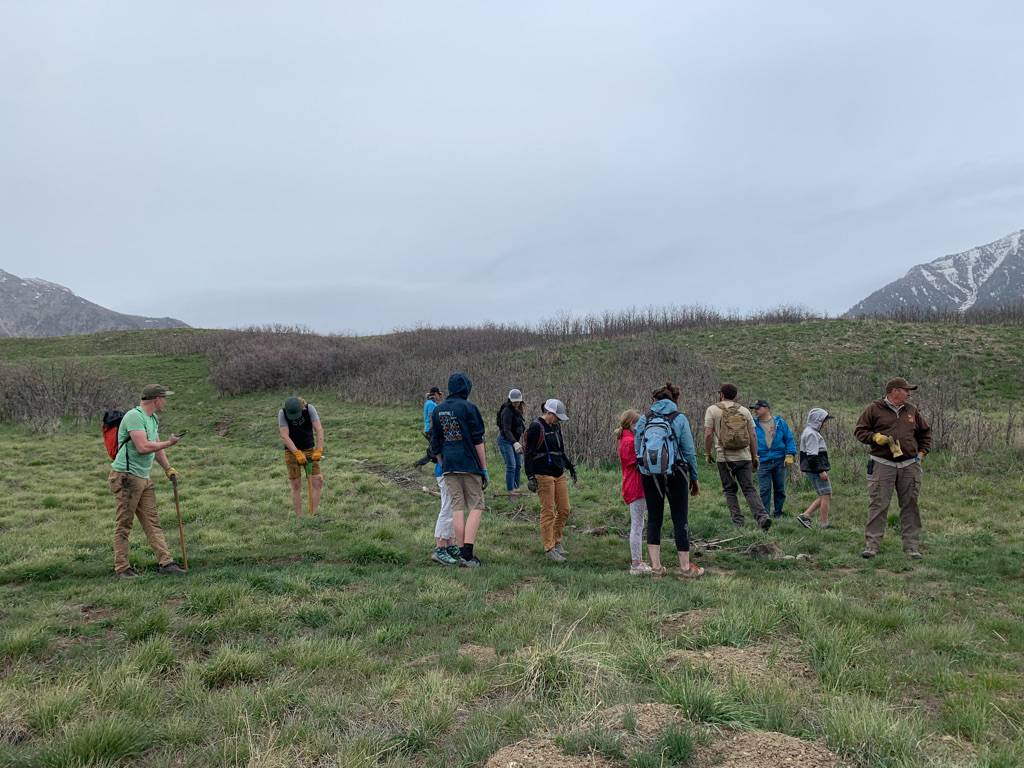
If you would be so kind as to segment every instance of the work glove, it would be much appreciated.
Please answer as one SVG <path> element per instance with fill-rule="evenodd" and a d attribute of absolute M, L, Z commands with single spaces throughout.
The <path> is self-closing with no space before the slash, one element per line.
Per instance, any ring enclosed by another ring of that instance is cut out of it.
<path fill-rule="evenodd" d="M 516 453 L 522 454 L 523 452 L 523 448 L 520 442 L 515 442 L 513 446 L 514 449 Z"/>
<path fill-rule="evenodd" d="M 538 489 L 538 483 L 536 477 L 532 476 L 528 476 L 528 480 L 527 485 L 529 491 L 535 493 Z"/>
<path fill-rule="evenodd" d="M 573 483 L 575 486 L 578 482 L 578 476 L 575 467 L 571 467 L 569 470 L 570 476 Z"/>
<path fill-rule="evenodd" d="M 170 466 L 164 470 L 166 475 L 167 479 L 173 482 L 178 482 L 179 474 L 175 468 Z"/>
<path fill-rule="evenodd" d="M 881 433 L 875 433 L 872 438 L 873 442 L 878 445 L 882 446 L 890 444 L 891 438 Z"/>
<path fill-rule="evenodd" d="M 794 463 L 794 455 L 786 455 L 784 462 L 784 467 L 791 467 Z"/>
<path fill-rule="evenodd" d="M 316 448 L 312 453 L 312 461 L 317 462 L 321 460 L 324 451 L 320 448 Z"/>
<path fill-rule="evenodd" d="M 482 470 L 482 490 L 486 490 L 489 484 L 489 473 L 486 468 Z"/>
<path fill-rule="evenodd" d="M 307 457 L 303 451 L 297 450 L 292 452 L 297 464 L 301 465 L 305 465 L 307 462 Z"/>
<path fill-rule="evenodd" d="M 903 456 L 903 452 L 900 445 L 899 441 L 893 438 L 889 438 L 889 443 L 891 452 L 894 458 L 899 458 Z"/>

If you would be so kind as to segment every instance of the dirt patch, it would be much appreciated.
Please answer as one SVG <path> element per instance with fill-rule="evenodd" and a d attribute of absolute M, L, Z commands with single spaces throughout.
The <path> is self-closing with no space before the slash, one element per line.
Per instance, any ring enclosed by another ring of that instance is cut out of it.
<path fill-rule="evenodd" d="M 813 669 L 795 657 L 793 653 L 782 647 L 765 644 L 740 648 L 720 646 L 695 650 L 673 650 L 665 658 L 667 665 L 697 670 L 708 667 L 718 676 L 731 676 L 757 683 L 780 679 L 791 681 L 800 680 L 813 680 L 815 676 Z"/>
<path fill-rule="evenodd" d="M 472 644 L 465 644 L 460 647 L 458 652 L 460 656 L 466 656 L 472 659 L 478 667 L 489 667 L 497 664 L 497 654 L 494 648 Z"/>
<path fill-rule="evenodd" d="M 80 605 L 80 612 L 84 623 L 88 624 L 105 620 L 111 618 L 116 612 L 112 609 L 89 604 Z"/>
<path fill-rule="evenodd" d="M 513 585 L 488 592 L 484 596 L 484 602 L 489 605 L 511 602 L 523 590 L 533 585 L 545 583 L 546 580 L 542 577 L 536 576 L 531 576 L 525 578 Z"/>
<path fill-rule="evenodd" d="M 697 748 L 694 763 L 700 768 L 778 768 L 785 765 L 794 768 L 843 768 L 844 764 L 839 757 L 820 744 L 801 740 L 784 734 L 762 731 L 731 732 L 726 730 L 708 746 Z"/>
<path fill-rule="evenodd" d="M 615 764 L 598 755 L 567 755 L 550 739 L 527 739 L 516 744 L 505 747 L 493 755 L 485 764 L 484 768 L 614 768 Z"/>
<path fill-rule="evenodd" d="M 29 727 L 21 718 L 10 712 L 0 712 L 0 744 L 4 744 L 17 745 L 31 738 L 32 733 Z"/>
<path fill-rule="evenodd" d="M 661 632 L 664 637 L 671 638 L 683 635 L 689 635 L 697 633 L 707 620 L 716 613 L 717 609 L 695 609 L 689 611 L 671 614 L 664 619 L 661 624 Z"/>
<path fill-rule="evenodd" d="M 176 609 L 184 603 L 186 598 L 183 596 L 176 597 L 170 598 L 164 601 L 164 605 L 165 605 L 171 608 Z"/>
<path fill-rule="evenodd" d="M 214 425 L 214 433 L 220 437 L 226 437 L 229 433 L 234 421 L 233 417 L 229 416 L 224 416 Z"/>
<path fill-rule="evenodd" d="M 762 543 L 753 543 L 743 552 L 747 555 L 756 559 L 766 559 L 779 560 L 785 558 L 785 553 L 778 544 L 772 541 Z"/>
<path fill-rule="evenodd" d="M 640 703 L 642 704 L 620 705 L 604 710 L 595 715 L 593 723 L 617 735 L 628 755 L 654 743 L 669 727 L 683 722 L 684 718 L 678 710 L 670 705 L 655 703 Z"/>

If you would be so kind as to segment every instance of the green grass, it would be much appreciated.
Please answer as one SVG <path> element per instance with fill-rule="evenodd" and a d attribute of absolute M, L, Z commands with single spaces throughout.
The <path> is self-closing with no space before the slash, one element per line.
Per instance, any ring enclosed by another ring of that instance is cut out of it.
<path fill-rule="evenodd" d="M 437 500 L 415 489 L 402 489 L 365 470 L 367 463 L 405 469 L 422 449 L 417 407 L 369 408 L 325 392 L 308 394 L 321 410 L 327 435 L 326 490 L 318 519 L 294 519 L 273 417 L 286 392 L 221 399 L 209 387 L 202 357 L 161 357 L 158 334 L 49 340 L 0 340 L 0 354 L 11 359 L 93 356 L 137 385 L 159 380 L 177 391 L 162 419 L 163 431 L 191 430 L 170 456 L 179 470 L 191 572 L 182 578 L 161 577 L 139 527 L 132 534 L 132 561 L 145 575 L 130 583 L 111 579 L 112 500 L 106 486 L 107 463 L 96 424 L 40 437 L 0 425 L 0 765 L 267 766 L 481 766 L 496 749 L 531 735 L 572 734 L 588 712 L 611 705 L 664 701 L 696 722 L 767 729 L 823 741 L 861 767 L 951 765 L 942 745 L 954 744 L 970 766 L 1019 766 L 1024 725 L 1024 587 L 1022 583 L 1024 474 L 1019 456 L 930 457 L 922 498 L 926 560 L 911 564 L 899 551 L 898 530 L 889 529 L 881 557 L 866 562 L 858 557 L 866 501 L 860 458 L 838 456 L 834 473 L 836 529 L 826 535 L 781 520 L 769 535 L 731 527 L 714 477 L 701 467 L 703 493 L 691 505 L 691 535 L 696 539 L 739 537 L 728 549 L 700 557 L 709 574 L 698 584 L 628 576 L 627 519 L 614 468 L 584 468 L 573 498 L 568 565 L 559 568 L 542 557 L 533 498 L 524 512 L 492 493 L 476 548 L 486 565 L 478 571 L 445 570 L 428 562 Z M 921 373 L 950 368 L 978 407 L 1005 409 L 1024 394 L 1010 354 L 1022 340 L 999 327 L 912 329 L 918 346 L 899 345 L 895 326 L 837 322 L 675 334 L 750 392 L 759 384 L 784 407 L 803 405 L 805 379 L 881 366 L 898 351 Z M 814 672 L 798 685 L 781 674 L 767 684 L 665 665 L 665 655 L 679 649 L 702 653 L 719 646 L 784 650 Z M 685 765 L 699 741 L 697 732 L 682 728 L 638 754 L 620 758 L 608 734 L 592 733 L 565 748 L 603 753 L 622 766 Z M 755 561 L 741 553 L 746 545 L 767 539 L 808 561 Z M 168 483 L 156 476 L 158 504 L 171 548 L 177 553 L 177 528 Z M 678 633 L 666 631 L 666 616 L 701 609 L 703 622 Z M 804 483 L 793 482 L 787 509 L 797 511 L 812 500 Z M 620 342 L 601 342 L 586 353 L 599 357 Z M 610 536 L 583 536 L 582 529 L 608 525 Z M 491 656 L 473 656 L 468 646 L 493 649 Z M 226 418 L 232 426 L 224 438 L 214 428 Z M 675 556 L 666 526 L 666 561 Z"/>

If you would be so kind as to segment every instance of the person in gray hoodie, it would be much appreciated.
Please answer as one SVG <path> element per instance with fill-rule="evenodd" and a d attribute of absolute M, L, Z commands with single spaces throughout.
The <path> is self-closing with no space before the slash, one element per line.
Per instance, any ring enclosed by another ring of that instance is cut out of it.
<path fill-rule="evenodd" d="M 829 477 L 830 466 L 826 442 L 820 431 L 830 416 L 826 410 L 821 408 L 812 408 L 809 412 L 806 425 L 800 437 L 800 469 L 805 473 L 817 496 L 804 512 L 797 516 L 797 521 L 807 529 L 813 526 L 812 515 L 817 510 L 820 515 L 820 528 L 825 529 L 832 528 L 829 519 L 832 489 Z"/>

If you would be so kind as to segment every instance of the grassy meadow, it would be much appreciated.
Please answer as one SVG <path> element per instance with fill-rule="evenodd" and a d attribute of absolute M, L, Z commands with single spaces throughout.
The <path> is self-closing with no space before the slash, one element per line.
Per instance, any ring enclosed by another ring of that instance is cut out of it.
<path fill-rule="evenodd" d="M 786 417 L 824 404 L 847 433 L 862 401 L 849 393 L 858 374 L 883 381 L 895 363 L 958 393 L 948 449 L 928 456 L 922 500 L 925 560 L 912 563 L 901 552 L 894 504 L 881 557 L 860 559 L 866 504 L 861 450 L 836 431 L 834 530 L 804 530 L 791 517 L 813 499 L 802 477 L 792 477 L 787 513 L 767 534 L 731 526 L 713 467 L 701 466 L 702 493 L 689 509 L 693 539 L 730 541 L 694 555 L 709 571 L 699 583 L 628 576 L 628 514 L 618 495 L 618 467 L 586 466 L 572 495 L 567 565 L 548 562 L 540 549 L 535 497 L 516 502 L 502 495 L 502 466 L 493 442 L 493 413 L 485 410 L 492 485 L 477 547 L 482 569 L 446 569 L 428 561 L 438 503 L 430 473 L 410 468 L 422 450 L 419 404 L 372 405 L 351 402 L 332 388 L 302 393 L 319 408 L 326 430 L 325 492 L 317 518 L 294 518 L 274 417 L 287 390 L 223 397 L 209 384 L 209 360 L 201 354 L 160 354 L 160 334 L 0 341 L 4 361 L 89 360 L 139 388 L 155 380 L 176 390 L 162 418 L 162 432 L 190 430 L 168 456 L 179 471 L 191 570 L 184 577 L 161 577 L 138 524 L 132 535 L 132 563 L 145 574 L 131 582 L 112 579 L 113 502 L 98 424 L 66 424 L 48 435 L 0 424 L 0 766 L 340 766 L 484 766 L 496 751 L 526 739 L 549 739 L 563 755 L 551 765 L 701 766 L 701 749 L 736 732 L 768 731 L 825 746 L 852 767 L 1024 766 L 1024 457 L 996 434 L 966 435 L 971 451 L 955 450 L 958 428 L 969 430 L 970 413 L 1008 419 L 1024 397 L 1024 335 L 1019 327 L 820 322 L 663 333 L 654 343 L 690 351 L 741 387 L 741 401 L 766 395 Z M 559 365 L 592 365 L 629 347 L 628 339 L 577 344 L 560 354 Z M 159 508 L 172 553 L 179 550 L 170 486 L 155 467 Z M 640 714 L 656 703 L 680 718 L 640 739 Z M 752 557 L 746 548 L 771 541 L 793 560 Z M 665 563 L 674 561 L 669 522 L 663 532 Z M 550 393 L 526 392 L 535 403 Z"/>

